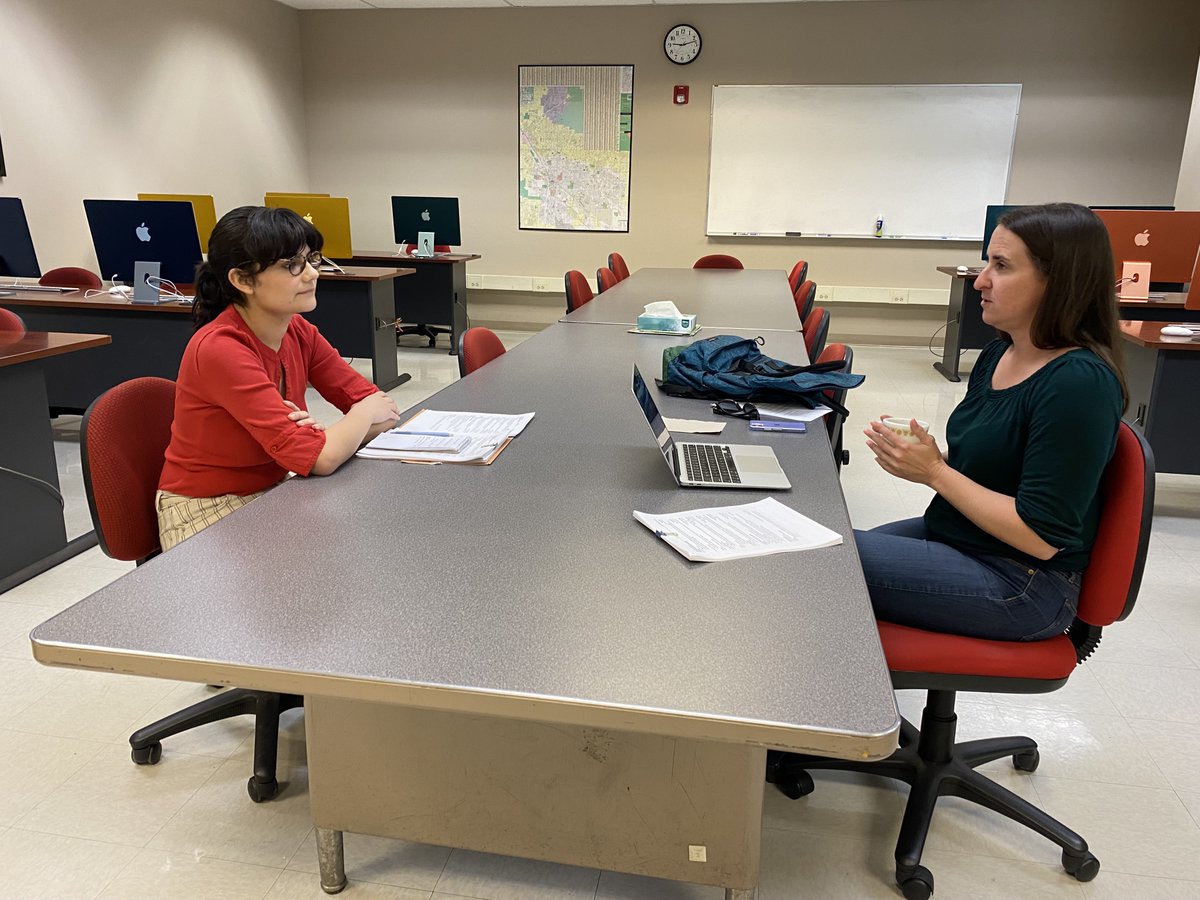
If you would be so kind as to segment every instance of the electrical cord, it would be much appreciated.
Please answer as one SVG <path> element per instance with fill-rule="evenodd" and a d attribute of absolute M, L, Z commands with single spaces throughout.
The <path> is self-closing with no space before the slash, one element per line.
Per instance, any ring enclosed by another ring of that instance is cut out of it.
<path fill-rule="evenodd" d="M 951 322 L 948 321 L 937 328 L 931 336 L 927 345 L 928 350 L 935 358 L 939 357 L 939 354 L 933 350 L 932 345 L 938 334 L 948 327 Z"/>
<path fill-rule="evenodd" d="M 41 479 L 13 469 L 0 465 L 0 473 L 5 473 L 30 482 L 56 499 L 60 506 L 65 509 L 65 501 L 62 494 L 51 484 Z"/>

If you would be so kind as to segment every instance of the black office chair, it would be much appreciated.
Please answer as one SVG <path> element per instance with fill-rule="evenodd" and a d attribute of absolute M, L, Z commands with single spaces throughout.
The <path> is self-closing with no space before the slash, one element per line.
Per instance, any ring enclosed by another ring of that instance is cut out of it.
<path fill-rule="evenodd" d="M 432 348 L 436 346 L 438 335 L 443 334 L 449 335 L 453 330 L 447 326 L 423 323 L 398 323 L 396 327 L 397 344 L 401 336 L 416 334 L 428 339 L 428 347 Z M 450 245 L 435 245 L 434 253 L 449 253 L 453 251 Z M 416 243 L 408 243 L 405 248 L 405 253 L 410 257 L 417 248 Z"/>
<path fill-rule="evenodd" d="M 119 384 L 98 397 L 85 412 L 81 429 L 81 456 L 87 500 L 102 552 L 113 558 L 142 564 L 161 553 L 155 496 L 171 433 L 175 396 L 175 383 L 165 379 L 145 376 Z M 304 705 L 302 696 L 233 688 L 172 714 L 134 732 L 130 739 L 132 761 L 140 765 L 155 765 L 162 756 L 162 739 L 202 725 L 243 714 L 255 714 L 254 773 L 247 785 L 249 795 L 256 803 L 273 798 L 279 790 L 276 776 L 279 718 L 281 712 Z"/>

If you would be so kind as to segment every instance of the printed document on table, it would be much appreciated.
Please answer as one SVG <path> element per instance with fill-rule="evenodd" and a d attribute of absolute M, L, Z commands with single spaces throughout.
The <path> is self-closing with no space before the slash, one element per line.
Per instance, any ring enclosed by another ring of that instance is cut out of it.
<path fill-rule="evenodd" d="M 397 460 L 408 462 L 490 464 L 513 437 L 520 434 L 535 413 L 518 415 L 422 410 L 394 429 L 379 435 L 356 453 L 358 457 Z M 423 439 L 435 445 L 423 450 L 415 445 Z"/>
<path fill-rule="evenodd" d="M 761 418 L 789 421 L 812 422 L 831 412 L 830 407 L 819 405 L 813 408 L 774 403 L 757 402 L 753 404 L 758 408 Z"/>
<path fill-rule="evenodd" d="M 756 502 L 735 506 L 709 508 L 659 515 L 634 511 L 634 517 L 689 560 L 701 562 L 722 561 L 832 546 L 843 543 L 841 535 L 804 516 L 771 497 Z"/>

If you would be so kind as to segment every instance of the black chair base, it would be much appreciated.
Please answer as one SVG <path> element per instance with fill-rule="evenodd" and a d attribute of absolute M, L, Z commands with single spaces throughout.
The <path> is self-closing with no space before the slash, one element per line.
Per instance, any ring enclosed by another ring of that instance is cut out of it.
<path fill-rule="evenodd" d="M 896 881 L 908 900 L 926 900 L 933 892 L 933 875 L 919 864 L 938 796 L 947 795 L 961 797 L 1003 815 L 1039 833 L 1061 847 L 1063 868 L 1081 882 L 1090 881 L 1099 872 L 1099 862 L 1079 835 L 1017 795 L 974 770 L 977 766 L 1010 755 L 1016 768 L 1031 773 L 1040 761 L 1036 742 L 1026 737 L 1003 737 L 955 743 L 956 720 L 953 691 L 929 691 L 920 731 L 906 720 L 902 721 L 899 749 L 888 759 L 876 762 L 833 759 L 772 751 L 768 756 L 767 780 L 794 800 L 809 793 L 815 788 L 808 769 L 855 771 L 897 779 L 912 786 L 896 844 Z"/>
<path fill-rule="evenodd" d="M 137 765 L 154 765 L 161 760 L 163 739 L 199 726 L 241 715 L 254 714 L 255 720 L 254 773 L 247 785 L 248 794 L 255 803 L 269 800 L 279 792 L 276 774 L 280 714 L 287 710 L 303 706 L 303 696 L 234 688 L 185 708 L 138 730 L 130 736 L 131 758 Z"/>
<path fill-rule="evenodd" d="M 397 342 L 401 336 L 411 335 L 415 334 L 424 337 L 428 340 L 428 347 L 432 348 L 436 346 L 436 342 L 439 334 L 443 334 L 450 335 L 451 329 L 446 327 L 433 325 L 418 324 L 416 325 L 408 325 L 397 327 Z"/>

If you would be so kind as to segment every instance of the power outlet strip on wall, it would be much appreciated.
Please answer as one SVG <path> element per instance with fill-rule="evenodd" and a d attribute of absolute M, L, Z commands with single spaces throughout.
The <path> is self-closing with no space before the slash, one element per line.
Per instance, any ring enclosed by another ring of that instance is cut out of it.
<path fill-rule="evenodd" d="M 921 306 L 947 306 L 949 301 L 949 289 L 921 288 L 818 285 L 814 303 L 820 306 L 835 303 L 874 304 Z M 559 276 L 521 276 L 478 274 L 468 273 L 467 278 L 467 288 L 473 290 L 486 290 L 564 293 L 563 279 Z M 594 292 L 598 292 L 598 287 L 592 278 L 588 280 Z"/>

